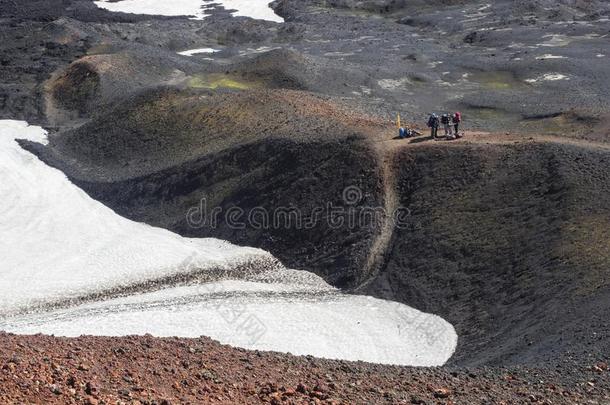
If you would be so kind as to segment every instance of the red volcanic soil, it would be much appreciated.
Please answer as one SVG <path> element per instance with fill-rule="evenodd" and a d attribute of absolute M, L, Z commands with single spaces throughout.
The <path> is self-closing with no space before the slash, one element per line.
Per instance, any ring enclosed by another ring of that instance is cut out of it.
<path fill-rule="evenodd" d="M 348 404 L 359 403 L 454 404 L 504 404 L 527 403 L 550 404 L 610 404 L 610 384 L 607 364 L 601 361 L 580 367 L 565 363 L 546 369 L 505 368 L 463 369 L 401 367 L 320 359 L 268 352 L 249 351 L 222 345 L 208 338 L 191 339 L 140 337 L 105 338 L 101 337 L 59 338 L 47 336 L 22 336 L 0 333 L 0 404 L 50 404 L 168 404 L 199 403 Z"/>

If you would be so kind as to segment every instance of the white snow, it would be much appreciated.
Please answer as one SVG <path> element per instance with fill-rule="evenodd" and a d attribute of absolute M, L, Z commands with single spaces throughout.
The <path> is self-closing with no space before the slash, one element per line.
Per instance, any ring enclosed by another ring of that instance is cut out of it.
<path fill-rule="evenodd" d="M 565 80 L 569 80 L 569 77 L 565 75 L 558 73 L 548 73 L 543 75 L 536 78 L 530 79 L 526 79 L 525 81 L 529 83 L 537 83 L 543 81 L 554 81 Z"/>
<path fill-rule="evenodd" d="M 544 42 L 536 45 L 546 47 L 562 47 L 568 45 L 573 42 L 576 41 L 594 40 L 605 37 L 599 34 L 595 33 L 589 33 L 584 35 L 576 36 L 568 36 L 561 34 L 548 34 L 543 36 L 543 38 L 551 38 Z"/>
<path fill-rule="evenodd" d="M 382 79 L 378 81 L 378 85 L 382 88 L 386 90 L 396 90 L 412 84 L 412 81 L 407 77 L 403 77 L 405 78 L 395 79 Z"/>
<path fill-rule="evenodd" d="M 538 46 L 547 47 L 562 47 L 567 45 L 571 42 L 571 38 L 568 37 L 562 34 L 549 34 L 542 37 L 545 38 L 550 38 L 545 41 L 545 42 L 537 44 Z"/>
<path fill-rule="evenodd" d="M 204 4 L 202 0 L 174 0 L 170 1 L 154 0 L 126 0 L 115 2 L 108 0 L 94 1 L 97 6 L 114 12 L 118 12 L 153 15 L 178 16 L 192 16 L 197 19 L 201 19 L 205 17 Z"/>
<path fill-rule="evenodd" d="M 535 58 L 538 60 L 557 59 L 568 59 L 564 56 L 548 54 L 544 54 Z"/>
<path fill-rule="evenodd" d="M 109 0 L 101 0 L 93 2 L 99 7 L 115 12 L 119 12 L 152 15 L 179 16 L 192 16 L 196 19 L 202 19 L 208 15 L 205 11 L 212 6 L 206 3 L 202 0 L 124 0 L 116 2 L 112 2 Z M 217 4 L 222 6 L 227 10 L 235 10 L 231 15 L 250 17 L 256 19 L 278 22 L 284 22 L 283 18 L 274 13 L 273 9 L 269 7 L 270 0 L 216 0 L 211 4 Z"/>
<path fill-rule="evenodd" d="M 46 138 L 43 129 L 15 121 L 0 121 L 0 208 L 0 329 L 16 333 L 51 333 L 64 336 L 146 334 L 189 337 L 206 335 L 225 343 L 246 348 L 272 350 L 334 358 L 419 366 L 441 365 L 449 359 L 458 343 L 454 327 L 437 316 L 423 313 L 405 305 L 368 297 L 343 294 L 312 273 L 284 268 L 268 253 L 258 249 L 241 247 L 217 239 L 188 239 L 167 231 L 127 220 L 87 195 L 68 180 L 63 173 L 46 165 L 17 144 L 16 137 L 43 143 Z M 182 275 L 193 275 L 186 284 L 174 278 Z M 154 288 L 145 282 L 157 279 L 159 284 Z"/>
<path fill-rule="evenodd" d="M 235 16 L 241 16 L 250 17 L 256 19 L 272 21 L 280 23 L 284 23 L 284 19 L 276 14 L 268 5 L 272 2 L 268 0 L 215 0 L 215 3 L 220 3 L 226 10 L 238 10 L 232 14 Z"/>
<path fill-rule="evenodd" d="M 295 354 L 349 360 L 359 360 L 389 364 L 428 366 L 443 364 L 453 352 L 456 341 L 452 328 L 440 318 L 424 314 L 404 305 L 363 296 L 351 296 L 333 292 L 323 295 L 313 295 L 305 290 L 300 293 L 284 294 L 284 286 L 278 285 L 273 294 L 267 284 L 247 283 L 229 285 L 217 283 L 212 285 L 192 287 L 180 287 L 123 299 L 118 299 L 39 316 L 26 317 L 15 323 L 8 323 L 4 328 L 10 331 L 16 330 L 22 333 L 43 333 L 70 336 L 85 334 L 117 336 L 150 333 L 156 336 L 170 336 L 197 337 L 204 334 L 223 343 L 251 349 L 280 351 Z"/>
<path fill-rule="evenodd" d="M 188 56 L 192 56 L 196 54 L 207 53 L 214 53 L 219 52 L 219 50 L 212 48 L 196 48 L 198 49 L 193 49 L 177 52 L 179 55 Z"/>
<path fill-rule="evenodd" d="M 277 47 L 261 46 L 262 47 L 254 48 L 248 48 L 244 50 L 239 50 L 239 54 L 243 56 L 246 55 L 264 53 L 279 49 L 283 49 L 281 47 Z"/>

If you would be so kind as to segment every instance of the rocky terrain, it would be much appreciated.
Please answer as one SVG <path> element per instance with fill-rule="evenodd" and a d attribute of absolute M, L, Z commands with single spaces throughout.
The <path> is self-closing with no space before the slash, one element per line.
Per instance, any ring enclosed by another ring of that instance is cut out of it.
<path fill-rule="evenodd" d="M 509 404 L 526 403 L 549 404 L 605 404 L 610 400 L 607 363 L 601 362 L 585 367 L 576 367 L 566 364 L 550 370 L 545 369 L 513 367 L 509 368 L 459 369 L 402 368 L 355 362 L 345 362 L 265 352 L 253 352 L 220 345 L 207 338 L 193 339 L 161 339 L 149 337 L 99 338 L 88 337 L 68 339 L 41 336 L 21 337 L 0 334 L 0 402 L 5 403 L 111 404 L 240 403 L 344 404 L 363 403 L 412 404 Z"/>
<path fill-rule="evenodd" d="M 2 402 L 133 401 L 301 402 L 308 401 L 415 403 L 608 403 L 610 281 L 610 198 L 609 93 L 610 9 L 607 2 L 549 1 L 354 1 L 280 0 L 271 4 L 286 21 L 282 24 L 232 16 L 221 10 L 204 20 L 111 13 L 86 0 L 0 1 L 0 118 L 23 119 L 51 130 L 49 146 L 26 142 L 21 145 L 63 172 L 79 187 L 123 216 L 193 237 L 215 237 L 268 250 L 288 266 L 312 271 L 343 290 L 393 300 L 439 315 L 454 325 L 461 340 L 448 368 L 424 370 L 337 362 L 231 349 L 209 341 L 140 339 L 66 338 L 0 336 Z M 360 215 L 368 208 L 382 208 L 387 214 L 355 227 L 334 227 L 324 220 L 310 226 L 236 227 L 224 220 L 212 226 L 188 214 L 211 208 L 253 210 L 297 209 L 306 219 L 329 203 Z M 395 141 L 395 115 L 420 128 L 430 111 L 462 111 L 468 136 L 456 142 L 435 142 L 426 137 Z M 402 207 L 409 211 L 406 223 L 396 227 L 387 213 Z M 213 54 L 178 55 L 178 51 L 207 47 L 217 49 Z M 343 193 L 354 186 L 359 197 L 351 202 Z M 80 353 L 85 349 L 88 363 L 80 371 Z"/>

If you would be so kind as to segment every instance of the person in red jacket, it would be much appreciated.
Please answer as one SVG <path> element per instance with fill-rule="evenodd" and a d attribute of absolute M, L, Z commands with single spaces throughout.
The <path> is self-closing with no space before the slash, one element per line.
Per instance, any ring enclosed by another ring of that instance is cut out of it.
<path fill-rule="evenodd" d="M 462 118 L 461 117 L 461 113 L 459 112 L 455 112 L 452 116 L 452 123 L 454 127 L 454 133 L 456 137 L 459 137 L 459 131 L 458 133 L 459 126 L 461 122 Z"/>

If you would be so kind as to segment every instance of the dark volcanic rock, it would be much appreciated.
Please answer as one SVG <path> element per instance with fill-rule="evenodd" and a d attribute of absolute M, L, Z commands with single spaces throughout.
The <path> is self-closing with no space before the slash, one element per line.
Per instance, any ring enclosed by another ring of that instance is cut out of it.
<path fill-rule="evenodd" d="M 53 86 L 52 91 L 52 97 L 63 107 L 70 110 L 76 110 L 82 114 L 87 112 L 91 103 L 100 96 L 99 92 L 100 82 L 99 74 L 92 69 L 87 63 L 74 63 L 69 67 L 65 73 L 58 77 Z"/>
<path fill-rule="evenodd" d="M 514 145 L 473 145 L 448 148 L 426 147 L 403 151 L 400 156 L 399 185 L 401 203 L 410 209 L 411 215 L 405 228 L 395 230 L 383 270 L 366 292 L 409 304 L 442 316 L 454 325 L 460 338 L 457 352 L 451 361 L 458 364 L 535 363 L 557 359 L 565 356 L 579 358 L 593 353 L 600 354 L 609 351 L 610 326 L 604 315 L 610 310 L 610 284 L 605 274 L 610 265 L 608 249 L 610 218 L 607 204 L 599 204 L 610 199 L 610 175 L 599 169 L 610 164 L 610 152 L 557 144 L 518 144 Z"/>

